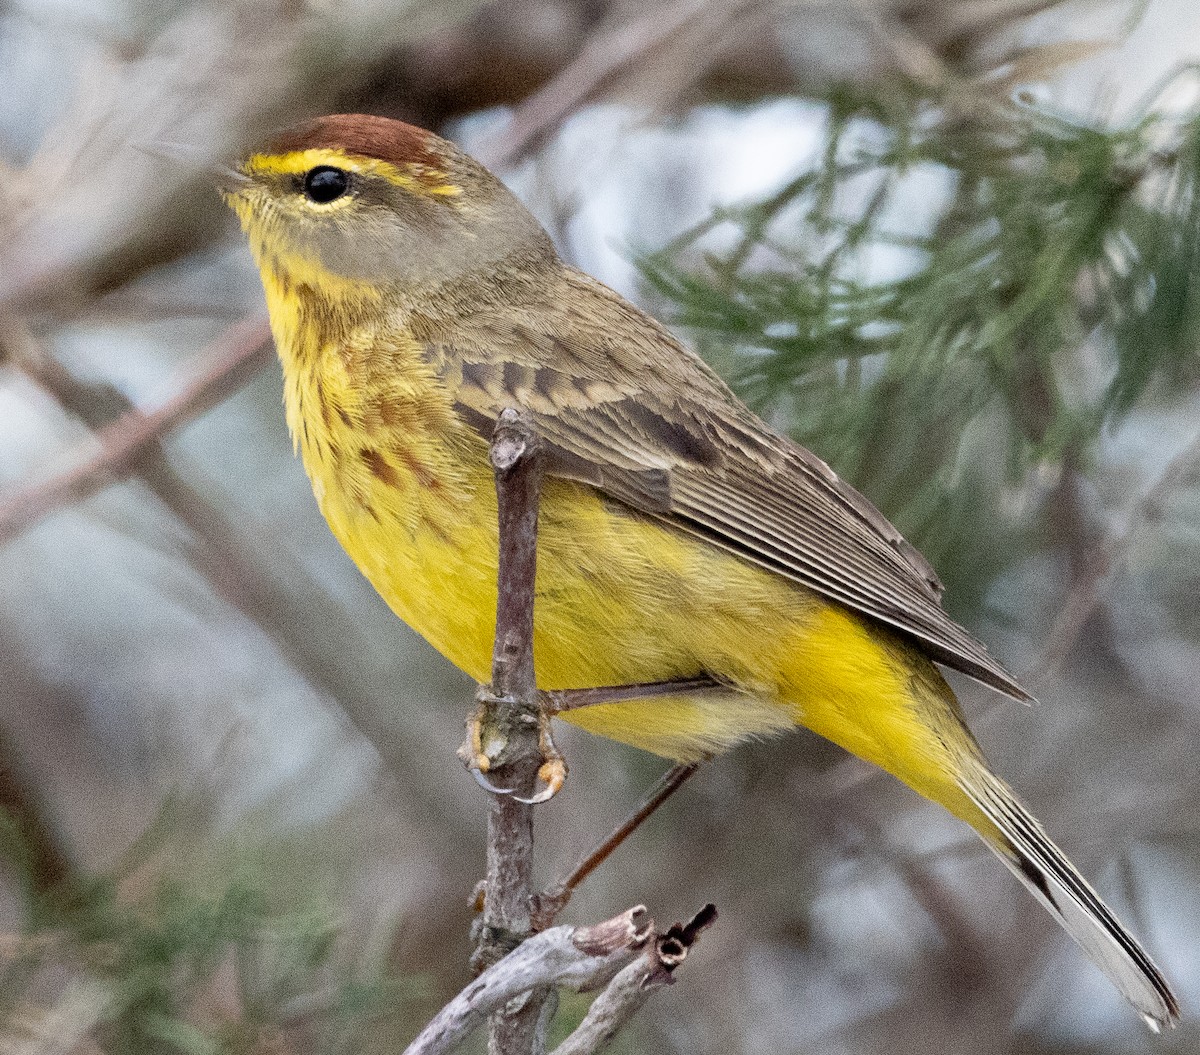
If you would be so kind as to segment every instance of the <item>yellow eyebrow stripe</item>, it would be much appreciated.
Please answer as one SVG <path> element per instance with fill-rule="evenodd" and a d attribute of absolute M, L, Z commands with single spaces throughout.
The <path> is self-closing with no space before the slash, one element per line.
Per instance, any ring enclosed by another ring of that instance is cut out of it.
<path fill-rule="evenodd" d="M 382 160 L 331 148 L 311 148 L 279 154 L 256 153 L 248 159 L 244 167 L 248 175 L 299 176 L 318 166 L 327 165 L 372 178 L 382 179 L 398 187 L 416 193 L 446 197 L 456 197 L 463 193 L 462 188 L 451 182 L 446 172 L 427 165 L 412 163 L 401 167 Z"/>

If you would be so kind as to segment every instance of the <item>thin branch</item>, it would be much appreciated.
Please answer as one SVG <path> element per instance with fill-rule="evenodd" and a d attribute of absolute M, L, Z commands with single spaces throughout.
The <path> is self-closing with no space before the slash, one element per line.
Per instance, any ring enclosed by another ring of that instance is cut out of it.
<path fill-rule="evenodd" d="M 588 853 L 565 875 L 536 899 L 536 923 L 540 926 L 548 926 L 567 904 L 575 889 L 634 831 L 681 787 L 699 769 L 699 763 L 683 763 L 667 771 L 638 807 L 600 843 Z"/>
<path fill-rule="evenodd" d="M 644 906 L 636 906 L 618 916 L 591 927 L 558 926 L 530 938 L 484 972 L 444 1007 L 405 1051 L 405 1055 L 439 1055 L 452 1050 L 489 1016 L 525 993 L 558 985 L 582 992 L 597 989 L 610 981 L 655 935 L 653 920 L 647 918 Z"/>
<path fill-rule="evenodd" d="M 1126 559 L 1139 529 L 1156 514 L 1169 496 L 1200 464 L 1200 433 L 1197 433 L 1169 462 L 1123 516 L 1118 526 L 1097 543 L 1080 560 L 1081 572 L 1047 635 L 1045 648 L 1028 676 L 1029 681 L 1039 681 L 1053 674 L 1067 658 L 1090 619 L 1101 605 L 1114 575 Z"/>
<path fill-rule="evenodd" d="M 0 545 L 8 541 L 59 508 L 92 495 L 134 471 L 139 460 L 148 453 L 162 436 L 213 407 L 242 385 L 268 361 L 271 343 L 270 331 L 265 320 L 243 320 L 226 330 L 203 354 L 203 358 L 215 360 L 212 366 L 178 395 L 152 413 L 131 412 L 96 434 L 102 448 L 94 456 L 59 476 L 33 486 L 0 503 Z"/>
<path fill-rule="evenodd" d="M 508 124 L 475 152 L 490 168 L 504 168 L 517 163 L 544 143 L 570 116 L 601 95 L 624 75 L 706 19 L 714 23 L 703 35 L 707 43 L 702 53 L 715 57 L 720 51 L 719 44 L 727 44 L 727 28 L 745 8 L 753 6 L 756 0 L 680 0 L 664 7 L 656 5 L 650 15 L 598 33 L 588 42 L 578 57 L 514 110 Z M 691 77 L 703 72 L 704 64 L 698 61 L 687 67 Z"/>
<path fill-rule="evenodd" d="M 471 763 L 477 765 L 482 751 L 487 770 L 496 774 L 514 794 L 493 794 L 489 805 L 487 871 L 483 913 L 472 965 L 478 970 L 489 966 L 532 935 L 533 804 L 529 797 L 547 754 L 549 716 L 541 712 L 533 658 L 534 605 L 541 468 L 535 433 L 514 409 L 499 415 L 490 450 L 497 492 L 499 554 L 496 625 L 491 686 L 481 686 L 477 694 L 477 709 L 468 743 L 476 739 L 481 749 L 470 753 Z M 521 1055 L 533 1051 L 545 1024 L 541 1013 L 549 990 L 533 990 L 518 1005 L 497 1010 L 490 1023 L 490 1055 Z"/>
<path fill-rule="evenodd" d="M 645 1003 L 656 990 L 673 983 L 673 973 L 684 961 L 701 933 L 715 922 L 717 915 L 715 907 L 709 903 L 688 924 L 676 924 L 649 946 L 638 959 L 621 970 L 592 1004 L 579 1026 L 554 1050 L 553 1055 L 590 1055 L 603 1049 Z"/>

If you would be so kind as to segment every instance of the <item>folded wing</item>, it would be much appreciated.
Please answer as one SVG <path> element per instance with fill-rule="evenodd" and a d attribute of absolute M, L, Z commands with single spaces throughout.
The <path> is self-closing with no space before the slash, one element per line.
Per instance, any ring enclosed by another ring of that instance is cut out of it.
<path fill-rule="evenodd" d="M 499 412 L 510 406 L 529 414 L 546 449 L 549 472 L 591 484 L 617 500 L 793 580 L 916 639 L 935 659 L 1017 699 L 1031 698 L 976 640 L 946 614 L 940 604 L 941 585 L 929 564 L 869 502 L 813 454 L 769 428 L 740 402 L 701 360 L 678 343 L 665 328 L 586 275 L 569 270 L 564 280 L 570 289 L 542 291 L 534 304 L 506 304 L 504 317 L 486 312 L 456 321 L 452 336 L 431 338 L 427 351 L 455 393 L 460 412 L 488 439 Z M 463 350 L 488 347 L 488 360 Z M 612 334 L 624 335 L 619 349 Z"/>

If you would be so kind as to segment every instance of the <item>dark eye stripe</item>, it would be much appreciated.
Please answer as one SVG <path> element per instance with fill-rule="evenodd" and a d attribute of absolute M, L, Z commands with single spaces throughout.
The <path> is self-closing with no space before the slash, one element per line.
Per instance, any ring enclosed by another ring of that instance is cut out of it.
<path fill-rule="evenodd" d="M 305 174 L 302 185 L 303 192 L 311 201 L 324 204 L 333 201 L 347 193 L 350 185 L 350 176 L 345 170 L 330 166 L 317 166 Z"/>

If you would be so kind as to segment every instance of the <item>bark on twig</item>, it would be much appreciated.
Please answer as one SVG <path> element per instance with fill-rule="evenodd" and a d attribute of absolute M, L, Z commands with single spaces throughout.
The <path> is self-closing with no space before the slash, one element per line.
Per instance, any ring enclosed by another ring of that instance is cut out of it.
<path fill-rule="evenodd" d="M 497 614 L 491 686 L 480 688 L 477 699 L 484 738 L 494 761 L 493 773 L 515 794 L 492 796 L 489 806 L 486 894 L 473 965 L 477 970 L 488 967 L 532 934 L 532 894 L 533 805 L 525 801 L 535 786 L 543 755 L 539 738 L 539 701 L 534 668 L 533 627 L 540 475 L 536 435 L 514 410 L 505 410 L 499 418 L 491 445 L 491 459 L 496 478 L 499 538 Z M 532 990 L 518 1006 L 497 1011 L 491 1020 L 490 1055 L 520 1055 L 533 1051 L 546 990 Z"/>
<path fill-rule="evenodd" d="M 591 927 L 558 926 L 532 937 L 488 969 L 446 1005 L 411 1044 L 404 1055 L 440 1055 L 453 1050 L 488 1016 L 521 995 L 551 986 L 563 986 L 583 993 L 605 985 L 635 958 L 654 933 L 654 924 L 639 905 L 616 917 Z"/>
<path fill-rule="evenodd" d="M 553 1055 L 590 1055 L 603 1049 L 645 1003 L 655 991 L 673 982 L 673 972 L 685 959 L 700 933 L 717 920 L 717 910 L 709 903 L 688 924 L 676 924 L 652 944 L 647 945 L 642 955 L 620 971 L 593 1003 L 578 1027 L 554 1050 Z"/>

